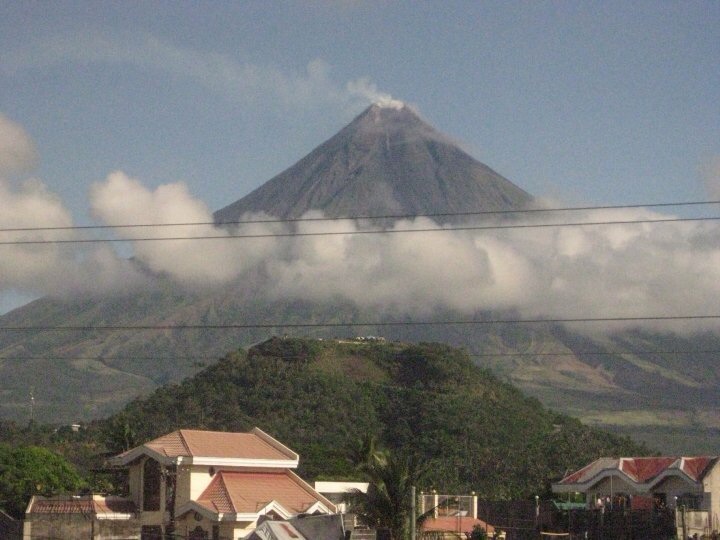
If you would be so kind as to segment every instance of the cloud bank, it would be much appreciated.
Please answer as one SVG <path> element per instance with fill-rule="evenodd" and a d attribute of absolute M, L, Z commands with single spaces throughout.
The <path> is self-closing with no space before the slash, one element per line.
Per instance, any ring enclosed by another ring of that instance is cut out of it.
<path fill-rule="evenodd" d="M 245 283 L 251 273 L 256 294 L 271 299 L 299 299 L 323 302 L 343 299 L 380 313 L 430 318 L 437 310 L 458 312 L 470 316 L 482 310 L 512 310 L 527 318 L 632 317 L 716 314 L 720 287 L 720 228 L 716 221 L 474 231 L 399 232 L 384 234 L 323 234 L 337 232 L 361 232 L 366 225 L 343 221 L 302 221 L 294 223 L 245 223 L 230 230 L 212 225 L 212 212 L 181 183 L 170 183 L 151 189 L 119 170 L 93 185 L 89 195 L 91 211 L 101 225 L 120 226 L 103 232 L 61 228 L 73 227 L 72 215 L 42 181 L 30 178 L 19 184 L 0 179 L 0 262 L 0 291 L 37 295 L 109 294 L 147 285 L 153 275 L 164 275 L 182 287 L 221 287 L 229 283 Z M 3 117 L 5 138 L 0 150 L 0 161 L 7 170 L 21 170 L 34 160 L 34 146 L 23 130 Z M 573 214 L 571 221 L 622 221 L 670 217 L 641 208 Z M 133 259 L 119 256 L 110 243 L 76 244 L 31 243 L 8 245 L 9 241 L 41 241 L 89 238 L 93 235 L 112 236 L 130 246 Z M 390 230 L 416 230 L 440 227 L 426 217 L 397 221 Z M 690 331 L 702 328 L 695 320 L 685 325 L 654 323 L 654 327 Z M 717 321 L 706 321 L 707 327 L 717 327 Z M 201 240 L 186 239 L 197 236 L 214 238 Z M 269 216 L 256 215 L 245 218 L 265 219 Z M 323 217 L 318 212 L 306 217 Z M 230 238 L 238 235 L 256 238 Z"/>

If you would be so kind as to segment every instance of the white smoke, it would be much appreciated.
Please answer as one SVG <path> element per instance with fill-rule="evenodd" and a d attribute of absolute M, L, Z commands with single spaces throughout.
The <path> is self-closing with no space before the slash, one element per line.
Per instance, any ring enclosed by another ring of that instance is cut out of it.
<path fill-rule="evenodd" d="M 406 106 L 403 101 L 395 99 L 389 94 L 378 90 L 377 85 L 365 77 L 361 77 L 346 84 L 346 90 L 351 97 L 358 97 L 361 101 L 377 105 L 383 108 L 401 109 Z"/>
<path fill-rule="evenodd" d="M 353 109 L 373 103 L 400 108 L 402 103 L 379 91 L 375 85 L 365 77 L 342 84 L 334 81 L 330 75 L 331 66 L 321 58 L 312 59 L 301 71 L 287 71 L 272 65 L 256 64 L 239 60 L 235 56 L 181 46 L 145 32 L 111 33 L 88 29 L 80 33 L 59 33 L 49 37 L 30 37 L 17 49 L 4 51 L 0 69 L 11 75 L 19 71 L 45 68 L 69 63 L 130 65 L 143 70 L 166 73 L 189 80 L 229 99 L 262 106 L 271 100 L 275 106 L 304 109 L 332 104 L 342 109 Z"/>

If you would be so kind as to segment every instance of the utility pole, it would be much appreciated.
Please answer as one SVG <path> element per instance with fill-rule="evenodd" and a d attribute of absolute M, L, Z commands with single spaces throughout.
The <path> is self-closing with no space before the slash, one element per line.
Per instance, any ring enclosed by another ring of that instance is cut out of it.
<path fill-rule="evenodd" d="M 35 401 L 34 394 L 34 387 L 30 387 L 30 422 L 33 423 L 34 421 L 34 405 Z"/>
<path fill-rule="evenodd" d="M 682 526 L 683 536 L 683 540 L 687 539 L 688 535 L 687 525 L 686 518 L 686 506 L 684 503 L 681 507 Z"/>
<path fill-rule="evenodd" d="M 416 512 L 416 488 L 413 484 L 411 487 L 411 512 L 410 521 L 411 519 L 410 528 L 410 540 L 416 540 L 416 519 L 417 521 Z"/>

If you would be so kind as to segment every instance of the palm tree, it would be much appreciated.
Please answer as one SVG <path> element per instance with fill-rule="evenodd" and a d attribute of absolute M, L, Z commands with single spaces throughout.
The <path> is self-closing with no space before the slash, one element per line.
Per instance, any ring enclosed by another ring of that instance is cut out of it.
<path fill-rule="evenodd" d="M 415 456 L 407 457 L 385 452 L 382 460 L 374 460 L 364 468 L 369 480 L 369 485 L 366 494 L 356 489 L 349 493 L 345 498 L 360 521 L 372 529 L 388 529 L 391 540 L 405 540 L 409 536 L 411 512 L 411 488 L 420 481 L 426 470 Z M 418 517 L 416 525 L 420 525 L 426 518 L 428 514 Z"/>
<path fill-rule="evenodd" d="M 349 453 L 348 458 L 357 471 L 367 473 L 375 464 L 385 464 L 387 452 L 379 447 L 377 436 L 373 434 L 367 433 L 361 438 L 356 441 L 356 445 L 351 448 Z"/>

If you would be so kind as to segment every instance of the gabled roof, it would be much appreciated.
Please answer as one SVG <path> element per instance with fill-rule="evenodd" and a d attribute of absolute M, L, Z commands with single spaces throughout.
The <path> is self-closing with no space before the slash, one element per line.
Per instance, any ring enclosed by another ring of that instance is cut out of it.
<path fill-rule="evenodd" d="M 248 538 L 250 540 L 307 540 L 307 537 L 298 531 L 293 525 L 286 521 L 265 521 L 251 533 Z M 314 538 L 312 540 L 318 540 Z"/>
<path fill-rule="evenodd" d="M 345 530 L 343 522 L 343 516 L 338 514 L 330 515 L 306 515 L 296 516 L 286 521 L 272 520 L 263 521 L 247 538 L 247 540 L 343 540 L 345 536 Z"/>
<path fill-rule="evenodd" d="M 564 488 L 574 488 L 590 487 L 604 478 L 611 475 L 622 475 L 626 481 L 636 484 L 641 488 L 656 485 L 669 475 L 681 476 L 692 482 L 701 482 L 707 473 L 718 460 L 718 456 L 682 457 L 673 456 L 669 457 L 641 457 L 601 458 L 581 469 L 572 473 L 553 486 L 553 490 L 567 490 Z"/>
<path fill-rule="evenodd" d="M 148 455 L 166 464 L 179 462 L 212 465 L 259 466 L 296 467 L 299 459 L 297 454 L 258 428 L 254 428 L 250 433 L 237 433 L 183 429 L 172 432 L 157 438 L 117 456 L 113 460 L 116 464 L 125 465 L 142 455 Z"/>
<path fill-rule="evenodd" d="M 251 517 L 256 517 L 271 510 L 285 517 L 318 510 L 326 513 L 336 511 L 335 506 L 296 475 L 289 470 L 279 471 L 219 471 L 203 493 L 193 502 L 177 510 L 179 515 L 189 510 L 201 508 L 218 518 L 221 514 L 240 515 Z"/>

